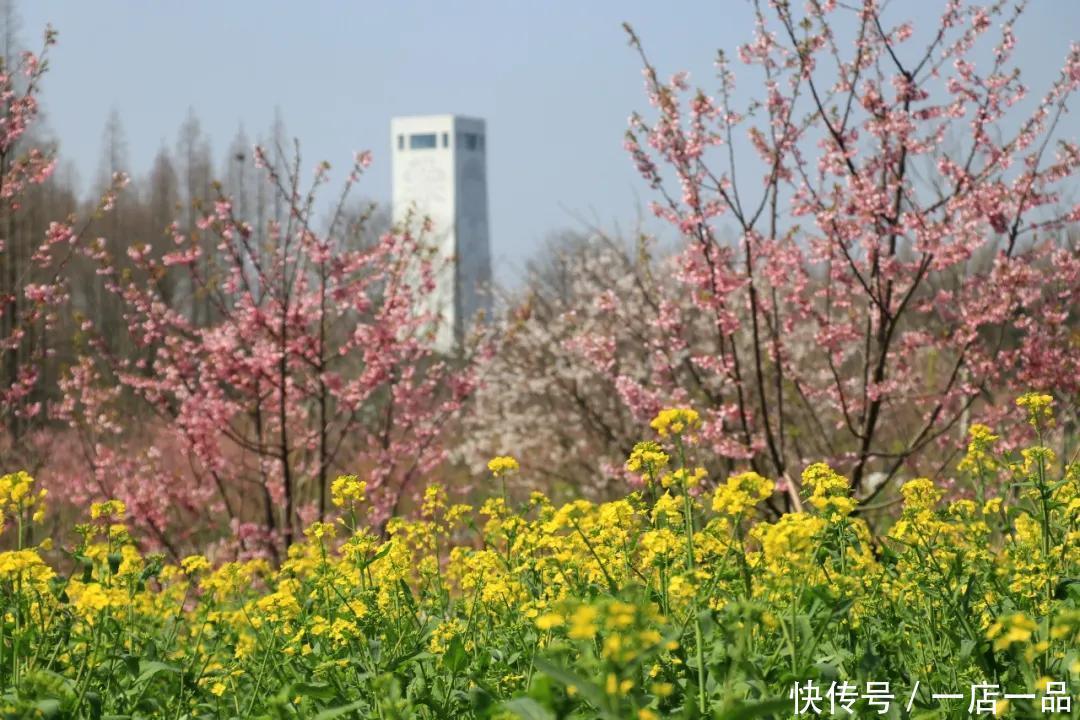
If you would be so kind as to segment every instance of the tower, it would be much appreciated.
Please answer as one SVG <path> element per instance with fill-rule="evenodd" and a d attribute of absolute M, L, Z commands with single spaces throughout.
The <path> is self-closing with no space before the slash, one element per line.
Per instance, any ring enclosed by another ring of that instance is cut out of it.
<path fill-rule="evenodd" d="M 490 287 L 491 277 L 487 201 L 485 124 L 483 120 L 452 115 L 395 117 L 391 122 L 392 162 L 392 210 L 395 223 L 404 221 L 411 210 L 416 220 L 426 216 L 432 220 L 433 232 L 429 239 L 438 249 L 435 290 L 423 300 L 425 308 L 442 318 L 435 339 L 435 349 L 448 353 L 458 346 L 479 311 L 490 314 Z"/>

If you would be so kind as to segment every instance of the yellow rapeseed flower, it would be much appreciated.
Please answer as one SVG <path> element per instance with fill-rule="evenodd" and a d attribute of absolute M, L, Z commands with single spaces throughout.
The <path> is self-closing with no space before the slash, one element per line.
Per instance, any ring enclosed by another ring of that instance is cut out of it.
<path fill-rule="evenodd" d="M 998 462 L 992 453 L 994 444 L 1001 438 L 993 433 L 990 428 L 985 425 L 975 423 L 969 428 L 969 442 L 965 456 L 958 464 L 958 470 L 974 475 L 980 472 L 992 472 L 997 468 Z"/>
<path fill-rule="evenodd" d="M 321 540 L 325 538 L 333 538 L 336 534 L 336 527 L 329 523 L 315 522 L 303 530 L 305 536 L 313 540 Z"/>
<path fill-rule="evenodd" d="M 519 464 L 517 460 L 511 456 L 496 456 L 488 462 L 487 467 L 495 477 L 501 477 L 519 470 Z"/>
<path fill-rule="evenodd" d="M 701 422 L 699 414 L 695 410 L 688 408 L 669 408 L 660 411 L 656 417 L 651 421 L 650 425 L 660 436 L 665 438 L 670 435 L 679 436 L 692 431 L 700 427 Z"/>
<path fill-rule="evenodd" d="M 55 576 L 55 572 L 42 559 L 34 548 L 14 551 L 0 552 L 0 581 L 13 583 L 17 581 L 34 588 L 40 589 L 51 579 Z"/>
<path fill-rule="evenodd" d="M 39 489 L 36 494 L 33 490 L 36 479 L 24 471 L 12 473 L 0 476 L 0 532 L 4 527 L 4 521 L 5 515 L 13 517 L 23 517 L 25 513 L 30 513 L 32 522 L 38 524 L 44 521 L 46 489 Z"/>
<path fill-rule="evenodd" d="M 364 503 L 366 496 L 367 483 L 361 480 L 355 475 L 343 475 L 336 478 L 331 484 L 331 495 L 332 503 L 338 507 Z"/>
<path fill-rule="evenodd" d="M 210 564 L 207 558 L 202 555 L 193 555 L 184 558 L 181 562 L 181 567 L 186 574 L 191 575 L 210 568 Z"/>
<path fill-rule="evenodd" d="M 541 630 L 549 630 L 561 626 L 566 623 L 563 616 L 557 613 L 548 613 L 538 617 L 535 622 L 536 626 Z"/>
<path fill-rule="evenodd" d="M 104 519 L 123 520 L 126 513 L 126 506 L 124 502 L 116 499 L 112 499 L 107 501 L 98 503 L 92 503 L 90 514 L 92 520 Z"/>
<path fill-rule="evenodd" d="M 1052 408 L 1054 401 L 1052 396 L 1044 393 L 1029 392 L 1020 396 L 1016 401 L 1017 406 L 1026 410 L 1029 424 L 1036 428 L 1044 419 L 1048 425 L 1053 423 L 1053 413 Z"/>
<path fill-rule="evenodd" d="M 599 628 L 597 622 L 599 616 L 599 612 L 596 608 L 589 605 L 582 605 L 571 616 L 568 636 L 573 639 L 582 640 L 590 640 L 594 638 Z"/>
<path fill-rule="evenodd" d="M 926 510 L 932 510 L 943 495 L 943 491 L 936 487 L 929 478 L 918 478 L 906 482 L 901 488 L 901 494 L 903 498 L 905 512 L 910 512 Z"/>
<path fill-rule="evenodd" d="M 772 494 L 775 486 L 772 481 L 752 471 L 747 471 L 732 476 L 715 490 L 712 506 L 713 510 L 719 513 L 732 516 L 738 515 L 747 510 L 752 508 Z"/>
<path fill-rule="evenodd" d="M 1038 626 L 1035 622 L 1022 613 L 1014 613 L 1003 618 L 994 623 L 987 629 L 986 638 L 993 641 L 994 650 L 1003 650 L 1010 647 L 1014 643 L 1028 643 Z"/>
<path fill-rule="evenodd" d="M 670 473 L 665 473 L 661 478 L 661 485 L 666 488 L 674 487 L 685 488 L 692 488 L 698 486 L 707 475 L 706 470 L 700 466 L 692 470 L 688 468 L 680 468 Z"/>
<path fill-rule="evenodd" d="M 855 502 L 849 495 L 850 484 L 847 478 L 837 473 L 828 465 L 824 463 L 816 463 L 807 467 L 802 474 L 803 486 L 811 490 L 809 503 L 825 516 L 833 518 L 842 518 L 851 514 L 855 508 Z"/>
<path fill-rule="evenodd" d="M 426 518 L 434 517 L 437 512 L 446 508 L 448 500 L 447 494 L 445 488 L 441 485 L 437 483 L 429 486 L 425 489 L 421 510 L 422 516 Z"/>
<path fill-rule="evenodd" d="M 643 473 L 649 478 L 653 477 L 668 465 L 670 458 L 657 441 L 643 441 L 635 445 L 625 465 L 627 471 L 637 473 Z"/>

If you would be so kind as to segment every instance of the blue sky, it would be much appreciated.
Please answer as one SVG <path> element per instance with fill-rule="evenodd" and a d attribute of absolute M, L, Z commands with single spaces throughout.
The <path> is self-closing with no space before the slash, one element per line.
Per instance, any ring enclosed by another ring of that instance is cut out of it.
<path fill-rule="evenodd" d="M 74 164 L 85 187 L 98 171 L 103 126 L 111 109 L 118 109 L 124 125 L 132 174 L 143 175 L 162 142 L 173 148 L 179 126 L 192 107 L 212 140 L 216 163 L 242 123 L 251 138 L 268 130 L 279 107 L 290 136 L 300 138 L 307 168 L 325 158 L 343 173 L 355 149 L 373 149 L 376 160 L 360 191 L 377 201 L 389 199 L 389 122 L 392 115 L 454 112 L 487 119 L 492 239 L 496 274 L 510 282 L 550 232 L 588 222 L 631 228 L 651 194 L 637 176 L 621 144 L 630 112 L 646 109 L 639 64 L 620 26 L 624 20 L 634 25 L 663 74 L 685 68 L 708 89 L 716 49 L 734 50 L 752 31 L 751 6 L 742 0 L 693 2 L 472 0 L 459 2 L 210 1 L 142 2 L 135 0 L 25 0 L 19 4 L 23 43 L 33 48 L 46 21 L 61 32 L 45 85 L 44 104 L 49 129 L 61 141 L 61 158 Z M 1080 39 L 1080 1 L 1035 0 L 1019 32 L 1019 63 L 1030 80 L 1056 73 L 1071 41 Z M 932 0 L 892 4 L 916 22 L 936 19 L 942 3 Z M 1080 134 L 1075 114 L 1065 135 Z"/>

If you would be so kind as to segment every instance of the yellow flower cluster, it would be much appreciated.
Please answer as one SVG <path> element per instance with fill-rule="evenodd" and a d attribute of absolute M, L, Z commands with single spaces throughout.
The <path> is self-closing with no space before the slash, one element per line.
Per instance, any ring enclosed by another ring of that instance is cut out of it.
<path fill-rule="evenodd" d="M 34 478 L 23 471 L 0 476 L 0 531 L 1 533 L 10 517 L 21 523 L 28 520 L 35 523 L 40 523 L 44 519 L 47 490 L 43 488 L 35 493 L 33 489 L 35 482 Z"/>
<path fill-rule="evenodd" d="M 654 441 L 643 441 L 635 445 L 625 465 L 627 471 L 635 473 L 642 473 L 649 479 L 655 478 L 659 472 L 667 466 L 670 461 L 670 456 L 665 452 L 660 444 Z"/>
<path fill-rule="evenodd" d="M 699 412 L 689 408 L 669 408 L 660 411 L 656 417 L 651 421 L 650 425 L 662 439 L 671 436 L 681 436 L 692 432 L 700 427 L 701 423 Z"/>
<path fill-rule="evenodd" d="M 510 474 L 519 470 L 519 464 L 517 460 L 510 456 L 498 456 L 493 458 L 488 462 L 487 466 L 490 472 L 497 478 Z"/>
<path fill-rule="evenodd" d="M 1036 623 L 1021 613 L 1014 613 L 994 622 L 986 631 L 986 638 L 993 641 L 994 650 L 1005 650 L 1015 643 L 1028 643 L 1037 629 Z"/>
<path fill-rule="evenodd" d="M 1016 405 L 1026 411 L 1028 421 L 1034 428 L 1044 424 L 1053 424 L 1053 407 L 1054 401 L 1052 396 L 1044 393 L 1030 392 L 1022 395 L 1016 400 Z"/>
<path fill-rule="evenodd" d="M 810 566 L 819 536 L 828 524 L 823 518 L 805 513 L 792 513 L 782 516 L 776 523 L 762 523 L 754 526 L 752 534 L 760 543 L 762 557 L 765 567 L 775 574 L 787 574 L 790 568 L 805 569 Z"/>
<path fill-rule="evenodd" d="M 126 505 L 123 501 L 112 499 L 107 501 L 98 503 L 91 503 L 90 516 L 92 520 L 109 520 L 118 522 L 123 521 L 126 515 Z"/>
<path fill-rule="evenodd" d="M 901 492 L 904 502 L 904 508 L 907 513 L 916 513 L 927 510 L 933 510 L 943 495 L 943 491 L 936 487 L 932 481 L 927 478 L 919 478 L 906 482 L 901 488 Z"/>
<path fill-rule="evenodd" d="M 130 604 L 130 597 L 124 588 L 106 587 L 99 583 L 85 583 L 75 580 L 68 584 L 67 592 L 71 601 L 72 606 L 78 616 L 91 626 L 97 623 L 102 614 L 110 610 L 119 610 L 128 608 Z"/>
<path fill-rule="evenodd" d="M 17 581 L 41 591 L 55 575 L 53 569 L 46 564 L 34 548 L 14 551 L 0 552 L 0 582 L 12 583 Z"/>
<path fill-rule="evenodd" d="M 716 489 L 713 499 L 712 507 L 714 511 L 725 515 L 736 516 L 754 507 L 772 495 L 775 486 L 773 482 L 752 471 L 748 471 L 729 477 L 727 481 Z"/>
<path fill-rule="evenodd" d="M 682 467 L 661 476 L 661 485 L 665 488 L 677 487 L 680 488 L 693 488 L 698 486 L 707 476 L 707 471 L 702 467 L 690 468 Z"/>
<path fill-rule="evenodd" d="M 457 618 L 451 618 L 440 623 L 436 627 L 432 632 L 428 647 L 429 652 L 440 654 L 445 653 L 449 648 L 450 644 L 453 639 L 462 635 L 466 630 L 466 624 Z"/>
<path fill-rule="evenodd" d="M 194 555 L 184 558 L 181 562 L 181 567 L 184 573 L 188 575 L 193 575 L 199 572 L 205 571 L 210 569 L 210 564 L 208 559 L 202 555 Z"/>
<path fill-rule="evenodd" d="M 469 702 L 541 697 L 563 715 L 654 718 L 679 716 L 689 704 L 715 709 L 740 693 L 753 700 L 783 691 L 741 674 L 749 666 L 762 678 L 811 675 L 836 658 L 860 658 L 871 647 L 882 663 L 943 686 L 956 679 L 977 682 L 989 661 L 1016 682 L 1080 673 L 1080 610 L 1074 580 L 1080 573 L 1080 466 L 1069 463 L 1061 476 L 1022 475 L 1024 461 L 998 452 L 989 429 L 973 427 L 968 455 L 1002 475 L 994 496 L 946 498 L 944 489 L 925 477 L 903 483 L 899 516 L 866 522 L 844 476 L 823 462 L 802 472 L 806 511 L 778 514 L 762 504 L 776 491 L 773 480 L 751 471 L 731 475 L 714 489 L 681 437 L 698 426 L 697 414 L 672 409 L 654 427 L 671 441 L 638 444 L 626 467 L 656 479 L 648 490 L 601 503 L 580 499 L 559 505 L 537 492 L 518 505 L 509 495 L 485 499 L 479 509 L 450 503 L 444 486 L 429 486 L 411 517 L 394 517 L 378 528 L 313 522 L 274 566 L 266 558 L 214 563 L 205 555 L 189 555 L 172 563 L 141 551 L 124 524 L 125 508 L 117 500 L 93 505 L 81 539 L 53 569 L 40 548 L 0 552 L 0 627 L 8 650 L 0 678 L 27 696 L 46 678 L 86 690 L 106 715 L 137 715 L 151 694 L 155 716 L 184 714 L 315 717 L 340 710 L 363 718 L 411 716 L 406 701 L 422 702 L 440 717 L 469 716 Z M 0 499 L 24 514 L 39 503 L 27 475 L 4 475 Z M 365 499 L 365 485 L 354 476 L 341 476 L 330 486 L 335 506 L 347 514 Z M 503 456 L 489 466 L 497 477 L 517 469 L 517 462 Z M 138 702 L 108 689 L 134 687 Z"/>
<path fill-rule="evenodd" d="M 976 475 L 983 472 L 991 473 L 997 470 L 996 460 L 993 452 L 993 447 L 1000 438 L 992 432 L 990 428 L 981 424 L 973 424 L 969 430 L 969 442 L 965 456 L 958 465 L 958 470 L 972 475 Z"/>
<path fill-rule="evenodd" d="M 957 527 L 937 518 L 936 510 L 937 506 L 944 493 L 929 478 L 918 478 L 905 483 L 900 487 L 903 504 L 901 517 L 890 530 L 890 536 L 899 541 L 911 543 L 917 545 L 934 536 L 946 536 L 952 533 Z"/>
<path fill-rule="evenodd" d="M 855 501 L 849 496 L 850 486 L 848 479 L 837 473 L 825 463 L 815 463 L 806 468 L 802 474 L 803 486 L 811 491 L 809 503 L 824 515 L 842 517 L 850 515 L 855 510 Z"/>
<path fill-rule="evenodd" d="M 355 475 L 343 475 L 336 478 L 331 484 L 331 499 L 333 504 L 338 507 L 342 507 L 359 505 L 365 502 L 366 498 L 367 483 L 361 480 Z"/>

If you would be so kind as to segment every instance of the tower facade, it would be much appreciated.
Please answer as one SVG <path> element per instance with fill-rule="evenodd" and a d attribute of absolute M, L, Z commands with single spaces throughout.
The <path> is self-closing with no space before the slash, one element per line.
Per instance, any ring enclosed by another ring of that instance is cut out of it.
<path fill-rule="evenodd" d="M 479 312 L 490 314 L 491 300 L 490 289 L 491 277 L 486 174 L 486 136 L 484 120 L 451 115 L 395 117 L 391 122 L 392 164 L 392 210 L 395 223 L 404 222 L 412 212 L 414 223 L 427 216 L 432 220 L 433 232 L 429 239 L 438 249 L 435 290 L 424 298 L 424 308 L 441 318 L 435 339 L 436 350 L 449 353 L 457 347 Z"/>

